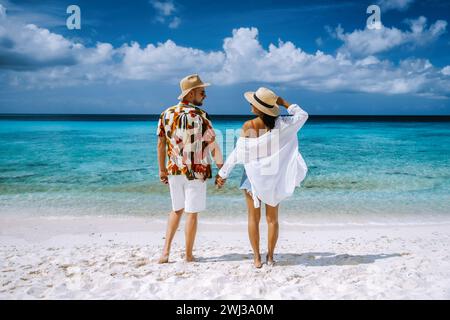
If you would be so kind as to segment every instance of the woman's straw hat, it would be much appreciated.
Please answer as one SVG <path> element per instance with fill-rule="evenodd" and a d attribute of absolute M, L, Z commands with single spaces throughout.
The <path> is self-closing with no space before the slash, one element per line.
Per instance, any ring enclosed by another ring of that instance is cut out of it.
<path fill-rule="evenodd" d="M 260 87 L 256 92 L 246 92 L 244 95 L 247 101 L 259 110 L 264 113 L 275 117 L 279 115 L 279 108 L 276 103 L 278 96 L 272 91 L 264 87 Z"/>

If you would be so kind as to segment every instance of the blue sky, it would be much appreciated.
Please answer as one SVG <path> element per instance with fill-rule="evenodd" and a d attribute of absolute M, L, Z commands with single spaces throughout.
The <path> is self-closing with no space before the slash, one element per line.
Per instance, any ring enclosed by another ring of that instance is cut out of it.
<path fill-rule="evenodd" d="M 269 87 L 289 101 L 299 103 L 311 114 L 450 114 L 450 38 L 449 33 L 450 1 L 379 0 L 363 1 L 196 1 L 149 0 L 119 1 L 24 1 L 0 0 L 0 113 L 114 113 L 155 114 L 176 103 L 179 90 L 178 81 L 187 74 L 199 73 L 203 80 L 213 84 L 207 91 L 206 110 L 212 114 L 246 114 L 250 111 L 241 93 L 263 86 Z M 66 26 L 66 9 L 72 3 L 81 8 L 81 30 L 69 30 Z M 367 6 L 377 4 L 381 9 L 381 29 L 366 29 Z"/>

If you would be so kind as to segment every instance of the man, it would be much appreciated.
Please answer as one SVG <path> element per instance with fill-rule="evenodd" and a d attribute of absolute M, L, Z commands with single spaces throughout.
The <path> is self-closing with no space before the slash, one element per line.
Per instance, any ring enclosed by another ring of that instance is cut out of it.
<path fill-rule="evenodd" d="M 158 153 L 159 175 L 161 182 L 169 185 L 173 211 L 169 215 L 164 247 L 159 263 L 168 263 L 170 251 L 172 241 L 179 224 L 183 212 L 187 213 L 185 229 L 186 251 L 185 259 L 188 263 L 195 260 L 192 252 L 197 228 L 197 214 L 206 208 L 206 179 L 212 178 L 209 152 L 213 155 L 216 165 L 220 169 L 223 163 L 222 154 L 215 141 L 215 134 L 207 112 L 199 108 L 206 97 L 205 88 L 209 84 L 203 83 L 197 73 L 186 77 L 180 81 L 181 93 L 179 97 L 180 103 L 164 111 L 160 117 L 157 130 L 158 138 Z M 169 158 L 166 166 L 166 154 Z"/>

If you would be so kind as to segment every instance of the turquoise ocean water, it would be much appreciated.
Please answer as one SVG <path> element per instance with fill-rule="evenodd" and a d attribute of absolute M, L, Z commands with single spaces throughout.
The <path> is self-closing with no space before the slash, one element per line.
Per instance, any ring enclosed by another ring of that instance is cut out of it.
<path fill-rule="evenodd" d="M 310 119 L 299 133 L 301 152 L 309 168 L 308 176 L 292 197 L 281 204 L 280 218 L 287 223 L 395 223 L 450 221 L 450 122 L 390 121 L 363 121 L 319 120 Z M 80 216 L 138 216 L 164 218 L 170 207 L 169 188 L 158 181 L 156 151 L 156 120 L 140 121 L 38 121 L 0 120 L 0 215 L 25 215 L 55 217 Z M 205 218 L 231 222 L 246 222 L 246 210 L 242 194 L 238 187 L 243 168 L 237 166 L 224 190 L 216 190 L 209 180 L 208 210 L 201 215 Z M 243 119 L 213 119 L 215 130 L 238 129 L 242 125 Z"/>

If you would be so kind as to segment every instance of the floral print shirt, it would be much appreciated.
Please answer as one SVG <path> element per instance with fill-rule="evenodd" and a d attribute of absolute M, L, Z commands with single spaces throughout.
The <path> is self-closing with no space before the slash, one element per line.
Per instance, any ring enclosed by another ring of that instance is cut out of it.
<path fill-rule="evenodd" d="M 183 101 L 178 104 L 167 109 L 161 113 L 158 124 L 157 131 L 157 136 L 166 138 L 166 147 L 168 159 L 167 166 L 168 173 L 171 175 L 180 175 L 185 174 L 188 180 L 201 179 L 205 180 L 212 177 L 211 166 L 210 150 L 212 143 L 215 139 L 215 134 L 211 122 L 207 113 L 193 104 Z"/>

